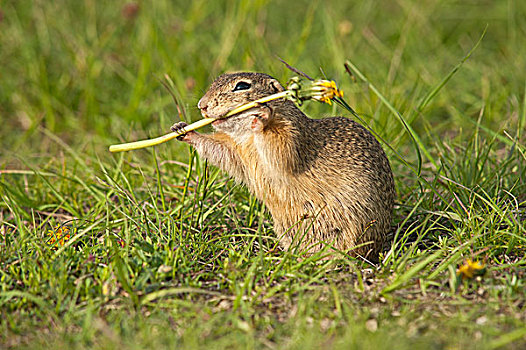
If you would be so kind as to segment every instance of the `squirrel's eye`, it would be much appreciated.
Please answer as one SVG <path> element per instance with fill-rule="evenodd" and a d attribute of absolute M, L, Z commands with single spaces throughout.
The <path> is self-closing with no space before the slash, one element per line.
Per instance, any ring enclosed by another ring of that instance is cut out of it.
<path fill-rule="evenodd" d="M 251 84 L 246 82 L 245 82 L 242 81 L 237 83 L 233 91 L 246 90 L 248 90 L 251 86 Z"/>

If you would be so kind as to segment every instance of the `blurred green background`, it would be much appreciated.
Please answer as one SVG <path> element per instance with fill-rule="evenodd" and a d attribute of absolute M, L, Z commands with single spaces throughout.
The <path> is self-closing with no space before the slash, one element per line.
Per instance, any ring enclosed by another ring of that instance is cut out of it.
<path fill-rule="evenodd" d="M 101 152 L 109 143 L 163 133 L 179 118 L 173 100 L 160 83 L 166 73 L 173 79 L 182 105 L 193 120 L 200 118 L 195 105 L 213 79 L 225 71 L 247 70 L 265 72 L 285 82 L 294 74 L 277 60 L 277 55 L 316 78 L 326 75 L 341 84 L 352 106 L 386 138 L 391 141 L 402 129 L 363 82 L 354 82 L 344 73 L 343 64 L 347 58 L 352 61 L 412 123 L 419 133 L 424 134 L 432 128 L 435 134 L 455 133 L 462 128 L 471 128 L 483 109 L 482 123 L 496 130 L 517 124 L 517 113 L 511 112 L 522 100 L 526 62 L 526 2 L 517 0 L 499 1 L 263 1 L 159 1 L 130 3 L 115 1 L 3 1 L 0 5 L 0 115 L 4 122 L 0 132 L 3 152 L 23 154 L 37 150 L 42 152 L 41 128 L 57 134 L 68 143 L 82 147 L 96 136 L 93 147 Z M 426 108 L 425 116 L 414 111 L 419 101 L 440 82 L 476 43 L 487 25 L 487 33 L 480 46 L 458 73 Z M 305 109 L 312 115 L 344 113 L 310 103 Z"/>

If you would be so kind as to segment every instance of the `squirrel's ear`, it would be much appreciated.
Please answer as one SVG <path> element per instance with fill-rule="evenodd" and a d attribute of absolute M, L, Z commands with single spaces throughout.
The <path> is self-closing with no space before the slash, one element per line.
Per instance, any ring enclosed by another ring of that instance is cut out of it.
<path fill-rule="evenodd" d="M 253 119 L 251 125 L 251 129 L 255 132 L 260 132 L 264 130 L 264 129 L 268 124 L 269 120 L 271 117 L 272 111 L 270 107 L 266 106 L 262 106 L 262 108 L 259 108 L 257 114 L 253 114 Z"/>
<path fill-rule="evenodd" d="M 284 89 L 278 81 L 274 80 L 273 79 L 270 83 L 270 88 L 275 92 L 273 93 L 277 93 L 283 91 L 284 91 Z"/>

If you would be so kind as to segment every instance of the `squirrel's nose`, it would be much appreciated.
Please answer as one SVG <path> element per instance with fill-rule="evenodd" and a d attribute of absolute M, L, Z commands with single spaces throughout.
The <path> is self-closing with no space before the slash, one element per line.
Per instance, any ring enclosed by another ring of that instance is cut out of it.
<path fill-rule="evenodd" d="M 197 105 L 199 109 L 204 110 L 206 110 L 207 107 L 202 98 L 201 98 L 198 103 Z"/>

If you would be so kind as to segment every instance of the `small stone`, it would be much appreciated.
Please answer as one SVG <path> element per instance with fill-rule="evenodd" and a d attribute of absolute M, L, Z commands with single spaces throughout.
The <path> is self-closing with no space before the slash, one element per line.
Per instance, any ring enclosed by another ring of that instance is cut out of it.
<path fill-rule="evenodd" d="M 479 325 L 483 325 L 487 323 L 488 319 L 486 316 L 482 316 L 476 319 L 476 324 Z"/>
<path fill-rule="evenodd" d="M 372 332 L 376 332 L 376 331 L 378 328 L 378 323 L 376 319 L 370 319 L 366 321 L 365 326 L 368 331 Z"/>
<path fill-rule="evenodd" d="M 171 271 L 172 271 L 172 267 L 170 266 L 164 265 L 160 265 L 158 269 L 158 273 L 167 273 Z"/>
<path fill-rule="evenodd" d="M 333 323 L 330 319 L 326 318 L 324 318 L 324 319 L 320 321 L 320 327 L 323 332 L 327 331 L 332 325 Z"/>
<path fill-rule="evenodd" d="M 237 324 L 237 327 L 241 330 L 248 333 L 249 332 L 251 331 L 251 327 L 248 322 L 241 320 L 239 320 Z"/>

